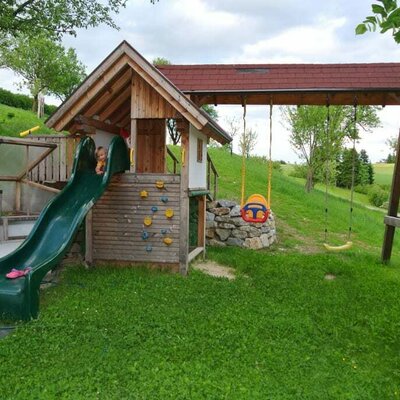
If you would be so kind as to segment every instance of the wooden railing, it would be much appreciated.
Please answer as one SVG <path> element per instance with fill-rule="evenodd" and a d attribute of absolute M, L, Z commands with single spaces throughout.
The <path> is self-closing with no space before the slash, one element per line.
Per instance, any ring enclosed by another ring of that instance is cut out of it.
<path fill-rule="evenodd" d="M 177 172 L 177 165 L 179 164 L 179 160 L 176 157 L 174 153 L 170 150 L 168 146 L 166 146 L 168 157 L 169 155 L 173 162 L 173 173 L 176 174 Z"/>
<path fill-rule="evenodd" d="M 212 197 L 214 200 L 217 198 L 218 190 L 218 179 L 219 175 L 213 162 L 209 154 L 207 152 L 207 189 L 212 193 Z"/>
<path fill-rule="evenodd" d="M 31 181 L 40 183 L 49 182 L 67 182 L 69 179 L 71 174 L 76 147 L 80 140 L 80 137 L 76 136 L 48 135 L 38 135 L 29 137 L 30 141 L 50 144 L 54 144 L 57 148 L 30 171 L 29 178 Z"/>

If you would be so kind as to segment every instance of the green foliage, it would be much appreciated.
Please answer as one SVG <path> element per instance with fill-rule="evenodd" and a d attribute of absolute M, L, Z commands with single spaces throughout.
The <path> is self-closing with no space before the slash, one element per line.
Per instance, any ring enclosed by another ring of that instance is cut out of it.
<path fill-rule="evenodd" d="M 157 58 L 153 59 L 152 64 L 156 66 L 159 65 L 171 65 L 171 62 L 167 59 L 163 57 L 155 57 Z"/>
<path fill-rule="evenodd" d="M 43 36 L 38 36 L 34 38 L 22 37 L 15 40 L 9 41 L 7 48 L 3 49 L 1 56 L 2 60 L 5 65 L 23 78 L 22 84 L 28 88 L 36 101 L 39 93 L 45 94 L 48 93 L 56 96 L 63 100 L 70 95 L 75 88 L 81 83 L 85 76 L 85 67 L 78 60 L 74 48 L 66 49 L 61 45 Z"/>
<path fill-rule="evenodd" d="M 309 191 L 313 188 L 315 179 L 319 180 L 317 176 L 328 162 L 330 163 L 337 158 L 347 138 L 359 137 L 357 130 L 361 128 L 367 131 L 374 127 L 379 126 L 380 122 L 377 113 L 377 108 L 371 107 L 357 107 L 357 126 L 354 125 L 354 107 L 345 106 L 335 107 L 329 107 L 302 106 L 298 107 L 287 107 L 283 108 L 283 117 L 284 123 L 290 132 L 290 143 L 300 158 L 308 165 L 306 185 L 306 190 Z"/>
<path fill-rule="evenodd" d="M 117 27 L 112 18 L 112 14 L 118 13 L 126 4 L 126 0 L 108 0 L 104 1 L 88 0 L 76 0 L 72 1 L 66 0 L 38 0 L 32 1 L 8 0 L 1 2 L 0 9 L 0 36 L 4 39 L 14 38 L 22 35 L 32 37 L 45 34 L 48 37 L 55 39 L 61 39 L 63 34 L 76 35 L 77 29 L 92 27 L 104 24 L 116 29 Z"/>
<path fill-rule="evenodd" d="M 218 121 L 219 116 L 215 106 L 207 104 L 206 104 L 201 107 L 210 117 L 216 121 Z"/>
<path fill-rule="evenodd" d="M 378 28 L 380 29 L 380 33 L 384 33 L 388 31 L 391 31 L 393 39 L 398 43 L 400 43 L 400 8 L 398 7 L 397 0 L 376 0 L 381 4 L 373 4 L 371 5 L 373 15 L 366 17 L 364 21 L 356 27 L 355 32 L 359 35 L 366 33 L 368 31 L 374 31 Z"/>
<path fill-rule="evenodd" d="M 25 110 L 32 110 L 33 104 L 33 98 L 26 95 L 20 94 L 16 94 L 4 89 L 0 88 L 0 104 Z M 45 104 L 44 109 L 45 114 L 48 115 L 54 113 L 58 106 L 50 105 Z"/>
<path fill-rule="evenodd" d="M 389 192 L 388 191 L 381 188 L 380 186 L 376 185 L 372 185 L 368 192 L 368 197 L 371 203 L 372 204 L 377 207 L 381 207 L 386 201 L 388 201 L 389 196 Z"/>

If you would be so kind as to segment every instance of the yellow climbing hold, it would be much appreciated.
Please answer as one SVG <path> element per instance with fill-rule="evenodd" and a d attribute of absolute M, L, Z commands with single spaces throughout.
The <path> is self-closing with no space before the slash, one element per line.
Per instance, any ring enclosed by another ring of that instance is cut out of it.
<path fill-rule="evenodd" d="M 140 197 L 143 198 L 147 198 L 148 196 L 148 192 L 145 190 L 144 190 L 140 192 Z"/>
<path fill-rule="evenodd" d="M 152 218 L 150 216 L 146 216 L 144 219 L 144 225 L 146 226 L 150 226 L 152 223 Z"/>
<path fill-rule="evenodd" d="M 168 218 L 172 218 L 174 215 L 174 211 L 170 208 L 168 208 L 165 212 L 165 216 Z"/>
<path fill-rule="evenodd" d="M 172 239 L 168 237 L 167 237 L 163 239 L 163 242 L 167 245 L 169 245 L 173 243 L 173 239 Z"/>
<path fill-rule="evenodd" d="M 164 187 L 164 181 L 160 180 L 158 180 L 157 182 L 156 180 L 155 186 L 159 189 L 163 189 Z"/>

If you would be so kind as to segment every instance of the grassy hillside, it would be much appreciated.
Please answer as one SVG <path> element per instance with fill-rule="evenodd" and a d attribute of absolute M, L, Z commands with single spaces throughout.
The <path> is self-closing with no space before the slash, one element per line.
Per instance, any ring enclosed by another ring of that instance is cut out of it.
<path fill-rule="evenodd" d="M 0 104 L 0 136 L 4 136 L 19 137 L 19 132 L 24 131 L 38 125 L 41 127 L 38 131 L 34 132 L 34 134 L 48 134 L 57 133 L 53 130 L 48 128 L 44 125 L 44 122 L 47 117 L 40 119 L 32 112 Z"/>
<path fill-rule="evenodd" d="M 379 164 L 374 164 L 374 173 L 375 183 L 383 185 L 391 185 L 394 166 L 394 164 L 378 163 Z"/>
<path fill-rule="evenodd" d="M 319 251 L 324 240 L 325 214 L 325 195 L 323 190 L 315 190 L 308 194 L 304 191 L 303 183 L 296 180 L 280 172 L 274 171 L 272 187 L 272 208 L 278 219 L 278 230 L 285 245 L 306 249 L 313 249 Z M 384 228 L 382 211 L 369 209 L 361 204 L 356 204 L 353 213 L 353 238 L 356 245 L 354 251 L 358 252 L 369 251 L 379 256 L 382 243 Z M 236 200 L 240 200 L 240 182 L 241 158 L 218 149 L 211 149 L 210 154 L 221 176 L 219 197 Z M 328 204 L 328 222 L 329 242 L 336 245 L 346 242 L 349 223 L 349 201 L 330 194 Z M 259 159 L 248 159 L 247 164 L 247 175 L 246 196 L 255 193 L 266 194 L 267 180 L 267 165 Z M 399 253 L 400 245 L 398 237 L 394 254 Z M 343 191 L 343 196 L 348 198 L 348 191 Z"/>

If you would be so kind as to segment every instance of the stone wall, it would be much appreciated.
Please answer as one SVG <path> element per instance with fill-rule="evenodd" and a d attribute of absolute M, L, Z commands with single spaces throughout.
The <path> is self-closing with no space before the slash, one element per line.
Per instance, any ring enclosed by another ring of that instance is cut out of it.
<path fill-rule="evenodd" d="M 266 248 L 276 241 L 275 219 L 272 212 L 265 223 L 249 223 L 244 221 L 240 215 L 240 206 L 233 201 L 223 200 L 218 201 L 207 203 L 206 232 L 206 244 L 213 246 L 236 246 L 254 249 L 259 249 Z"/>

